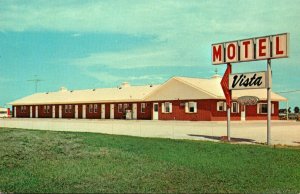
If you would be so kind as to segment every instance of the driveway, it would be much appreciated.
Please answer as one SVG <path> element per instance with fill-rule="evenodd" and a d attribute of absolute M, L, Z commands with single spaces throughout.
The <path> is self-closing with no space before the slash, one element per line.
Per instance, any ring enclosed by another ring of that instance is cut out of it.
<path fill-rule="evenodd" d="M 52 119 L 20 118 L 6 118 L 4 119 L 0 119 L 0 127 L 34 129 L 44 130 L 63 131 L 92 132 L 110 134 L 125 135 L 147 137 L 155 137 L 179 139 L 206 140 L 215 141 L 219 141 L 222 136 L 226 136 L 226 121 L 168 121 L 118 120 L 101 120 L 79 119 Z M 267 138 L 266 134 L 267 122 L 265 121 L 231 121 L 231 137 L 233 142 L 240 143 L 265 143 Z M 296 146 L 300 146 L 300 122 L 292 121 L 272 121 L 271 126 L 271 144 L 278 144 Z"/>

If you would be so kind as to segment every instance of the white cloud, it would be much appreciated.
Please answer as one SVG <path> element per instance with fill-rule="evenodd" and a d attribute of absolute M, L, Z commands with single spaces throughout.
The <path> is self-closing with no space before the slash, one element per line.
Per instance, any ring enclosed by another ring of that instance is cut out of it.
<path fill-rule="evenodd" d="M 87 32 L 98 32 L 115 33 L 145 36 L 149 35 L 157 37 L 157 40 L 142 48 L 116 52 L 92 53 L 85 57 L 72 60 L 71 63 L 83 68 L 102 65 L 109 68 L 120 69 L 169 66 L 173 67 L 198 65 L 203 67 L 210 65 L 210 43 L 231 40 L 281 32 L 290 32 L 294 34 L 299 34 L 299 22 L 294 22 L 300 20 L 299 7 L 300 1 L 262 1 L 258 0 L 238 1 L 234 0 L 204 1 L 159 0 L 147 1 L 136 0 L 78 1 L 32 1 L 0 1 L 0 31 L 35 31 L 44 30 L 68 32 L 72 32 L 74 37 L 78 36 Z M 95 78 L 106 76 L 109 81 L 119 79 L 109 73 L 93 72 L 86 69 L 86 73 Z M 296 42 L 296 35 L 290 37 Z M 300 53 L 298 49 L 291 50 L 296 53 Z"/>
<path fill-rule="evenodd" d="M 181 49 L 177 49 L 163 48 L 154 46 L 151 47 L 140 49 L 126 51 L 98 53 L 92 54 L 84 58 L 76 59 L 70 63 L 80 66 L 84 66 L 88 67 L 93 66 L 102 66 L 117 69 L 130 69 L 148 67 L 157 67 L 168 66 L 172 67 L 181 66 L 187 66 L 196 65 L 188 63 L 192 60 L 187 59 L 185 64 L 182 63 L 182 59 L 179 58 L 185 57 L 184 58 L 188 57 L 185 53 L 180 53 Z"/>
<path fill-rule="evenodd" d="M 86 74 L 91 77 L 96 79 L 98 82 L 96 83 L 102 83 L 100 84 L 105 85 L 111 87 L 114 85 L 117 86 L 121 84 L 123 82 L 129 82 L 133 84 L 138 84 L 136 83 L 145 84 L 156 84 L 164 82 L 165 80 L 169 78 L 167 75 L 159 74 L 151 75 L 131 76 L 122 75 L 118 75 L 111 73 L 100 71 L 99 70 L 89 71 L 86 69 L 82 68 L 82 69 L 84 72 Z"/>

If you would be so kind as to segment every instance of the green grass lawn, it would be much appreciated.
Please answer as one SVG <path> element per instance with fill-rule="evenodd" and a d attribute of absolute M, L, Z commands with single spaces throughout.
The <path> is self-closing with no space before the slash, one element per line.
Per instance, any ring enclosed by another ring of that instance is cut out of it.
<path fill-rule="evenodd" d="M 88 133 L 56 132 L 13 129 L 1 129 L 0 130 L 0 192 L 105 192 L 195 192 L 300 192 L 300 149 L 282 148 L 271 148 L 266 146 L 244 145 L 198 141 L 179 140 L 118 136 Z"/>

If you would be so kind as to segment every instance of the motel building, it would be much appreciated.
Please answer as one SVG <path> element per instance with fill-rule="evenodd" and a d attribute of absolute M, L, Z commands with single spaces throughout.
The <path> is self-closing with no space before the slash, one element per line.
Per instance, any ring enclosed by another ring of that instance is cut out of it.
<path fill-rule="evenodd" d="M 206 79 L 183 77 L 173 77 L 161 85 L 132 86 L 125 81 L 120 87 L 112 88 L 101 88 L 82 90 L 69 90 L 62 87 L 59 91 L 38 93 L 16 100 L 10 103 L 13 108 L 13 117 L 18 118 L 49 118 L 72 119 L 123 119 L 146 120 L 176 120 L 199 121 L 225 121 L 227 117 L 226 112 L 226 101 L 220 83 L 222 78 L 218 75 L 215 75 L 210 78 Z M 251 90 L 233 90 L 232 97 L 231 120 L 267 120 L 267 89 L 253 89 Z M 273 120 L 277 120 L 279 111 L 279 102 L 288 100 L 287 99 L 273 92 L 271 98 L 272 107 L 271 116 Z M 243 96 L 255 96 L 260 99 L 256 105 L 241 106 L 235 99 Z"/>

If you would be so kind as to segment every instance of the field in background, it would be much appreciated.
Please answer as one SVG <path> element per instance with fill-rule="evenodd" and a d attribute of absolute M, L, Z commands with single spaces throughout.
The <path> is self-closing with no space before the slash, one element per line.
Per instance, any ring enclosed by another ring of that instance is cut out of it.
<path fill-rule="evenodd" d="M 146 138 L 89 133 L 41 131 L 0 128 L 0 192 L 105 192 L 186 192 L 300 192 L 300 150 L 296 148 L 273 148 L 265 146 L 251 145 L 238 145 L 200 141 Z"/>

